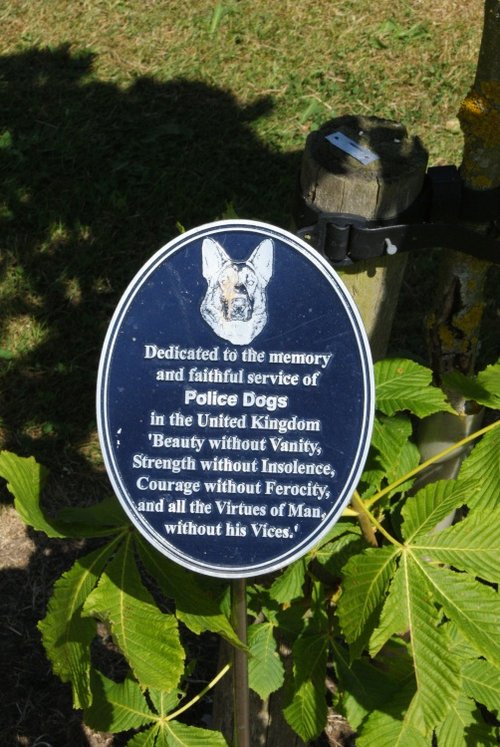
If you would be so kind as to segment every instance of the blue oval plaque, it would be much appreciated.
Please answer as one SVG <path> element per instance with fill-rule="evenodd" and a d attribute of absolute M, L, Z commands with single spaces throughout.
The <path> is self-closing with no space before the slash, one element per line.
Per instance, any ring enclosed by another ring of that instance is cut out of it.
<path fill-rule="evenodd" d="M 162 248 L 142 267 L 125 292 L 112 318 L 101 356 L 98 383 L 98 427 L 105 464 L 116 494 L 137 529 L 160 551 L 186 568 L 213 576 L 242 578 L 275 571 L 301 556 L 319 540 L 338 519 L 357 484 L 368 450 L 374 410 L 372 371 L 369 347 L 356 309 L 341 281 L 328 263 L 301 240 L 286 231 L 261 223 L 236 219 L 209 224 L 183 234 Z"/>

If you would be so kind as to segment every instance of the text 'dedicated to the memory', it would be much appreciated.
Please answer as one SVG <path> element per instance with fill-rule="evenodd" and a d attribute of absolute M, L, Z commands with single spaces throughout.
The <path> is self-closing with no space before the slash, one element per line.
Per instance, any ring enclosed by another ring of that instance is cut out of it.
<path fill-rule="evenodd" d="M 369 350 L 357 311 L 338 277 L 323 258 L 291 234 L 266 224 L 247 221 L 222 221 L 187 232 L 156 253 L 138 273 L 122 297 L 111 322 L 101 356 L 98 386 L 98 426 L 106 467 L 117 496 L 138 530 L 159 550 L 178 563 L 198 572 L 224 577 L 249 577 L 284 567 L 316 545 L 339 518 L 358 481 L 368 448 L 373 416 L 373 388 Z"/>

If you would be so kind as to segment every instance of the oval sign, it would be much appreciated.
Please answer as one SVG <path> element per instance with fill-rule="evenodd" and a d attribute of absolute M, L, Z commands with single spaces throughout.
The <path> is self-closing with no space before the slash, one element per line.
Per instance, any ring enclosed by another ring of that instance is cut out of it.
<path fill-rule="evenodd" d="M 136 528 L 165 556 L 194 571 L 218 577 L 243 578 L 275 571 L 306 553 L 336 523 L 358 482 L 369 446 L 374 410 L 372 367 L 368 343 L 357 311 L 347 291 L 330 265 L 304 242 L 288 232 L 260 222 L 233 220 L 214 223 L 186 232 L 158 251 L 139 271 L 121 298 L 110 324 L 101 357 L 98 381 L 98 428 L 106 467 L 116 494 Z"/>

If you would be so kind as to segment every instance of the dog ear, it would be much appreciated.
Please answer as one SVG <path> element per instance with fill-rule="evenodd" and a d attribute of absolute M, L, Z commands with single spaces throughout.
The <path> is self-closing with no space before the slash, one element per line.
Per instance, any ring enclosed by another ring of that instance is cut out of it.
<path fill-rule="evenodd" d="M 268 283 L 272 275 L 273 263 L 273 243 L 271 239 L 266 239 L 260 243 L 249 258 L 248 262 L 264 281 L 264 287 Z"/>
<path fill-rule="evenodd" d="M 205 279 L 209 282 L 216 276 L 217 276 L 225 262 L 230 261 L 229 257 L 221 246 L 215 241 L 209 238 L 204 238 L 202 245 L 202 272 Z"/>

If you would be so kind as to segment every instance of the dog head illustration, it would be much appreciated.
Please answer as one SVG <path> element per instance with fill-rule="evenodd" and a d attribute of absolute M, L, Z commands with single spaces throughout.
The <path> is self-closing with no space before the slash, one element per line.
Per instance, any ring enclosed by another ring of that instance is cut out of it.
<path fill-rule="evenodd" d="M 266 287 L 272 275 L 273 259 L 273 242 L 268 238 L 261 242 L 245 262 L 237 262 L 231 259 L 220 245 L 213 239 L 205 238 L 202 245 L 202 271 L 208 287 L 200 308 L 201 316 L 219 337 L 237 345 L 248 345 L 263 329 L 267 321 Z"/>

